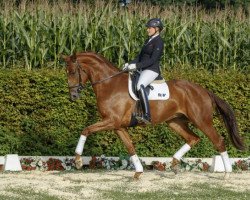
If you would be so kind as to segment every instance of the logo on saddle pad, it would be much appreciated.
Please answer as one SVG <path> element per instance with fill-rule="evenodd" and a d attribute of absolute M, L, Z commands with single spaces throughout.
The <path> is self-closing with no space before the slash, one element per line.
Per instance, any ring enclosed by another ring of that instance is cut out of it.
<path fill-rule="evenodd" d="M 170 93 L 169 95 L 169 90 L 168 86 L 165 81 L 164 79 L 162 80 L 157 80 L 150 84 L 150 86 L 147 91 L 149 101 L 150 100 L 165 100 L 169 99 Z M 137 101 L 139 99 L 135 93 L 134 94 L 133 87 L 130 73 L 129 75 L 128 82 L 129 93 L 132 98 Z"/>

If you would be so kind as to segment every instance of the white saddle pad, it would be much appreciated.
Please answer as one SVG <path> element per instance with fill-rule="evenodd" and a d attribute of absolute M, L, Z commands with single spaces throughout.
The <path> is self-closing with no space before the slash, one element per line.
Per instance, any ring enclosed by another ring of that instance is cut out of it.
<path fill-rule="evenodd" d="M 164 79 L 163 81 L 154 81 L 154 82 L 150 84 L 153 88 L 153 90 L 150 89 L 150 94 L 149 92 L 148 99 L 151 100 L 165 100 L 169 99 L 170 94 L 169 93 L 169 89 L 167 84 Z M 128 83 L 129 93 L 132 98 L 137 101 L 138 100 L 139 100 L 135 94 L 134 93 L 132 89 L 132 83 L 131 78 L 129 73 Z"/>

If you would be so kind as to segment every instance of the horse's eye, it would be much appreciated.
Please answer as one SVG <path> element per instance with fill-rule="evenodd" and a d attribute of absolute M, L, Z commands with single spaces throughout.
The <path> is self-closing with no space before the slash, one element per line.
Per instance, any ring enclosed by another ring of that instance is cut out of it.
<path fill-rule="evenodd" d="M 77 72 L 74 70 L 67 70 L 67 74 L 72 75 L 73 75 Z"/>

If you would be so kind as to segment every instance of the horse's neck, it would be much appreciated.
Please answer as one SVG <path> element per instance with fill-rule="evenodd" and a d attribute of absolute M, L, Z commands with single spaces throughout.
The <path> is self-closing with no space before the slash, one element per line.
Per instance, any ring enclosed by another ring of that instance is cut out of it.
<path fill-rule="evenodd" d="M 99 93 L 98 92 L 100 89 L 112 87 L 112 84 L 113 78 L 107 79 L 110 77 L 114 75 L 119 72 L 118 68 L 114 67 L 109 61 L 104 58 L 92 53 L 84 53 L 80 59 L 81 59 L 82 64 L 84 64 L 88 67 L 85 68 L 88 72 L 90 82 L 96 86 L 95 88 L 94 86 L 95 93 Z"/>
<path fill-rule="evenodd" d="M 108 67 L 105 63 L 104 65 L 99 65 L 99 67 L 93 67 L 91 71 L 90 72 L 91 76 L 90 79 L 92 83 L 93 83 L 104 80 L 105 79 L 117 73 L 118 71 L 118 69 Z"/>
<path fill-rule="evenodd" d="M 90 56 L 86 56 L 86 55 L 83 57 L 82 62 L 83 63 L 86 65 L 87 65 L 87 69 L 89 76 L 89 80 L 90 80 L 92 84 L 96 82 L 100 81 L 109 77 L 115 74 L 119 71 L 118 68 L 114 67 L 111 63 L 103 58 L 96 56 L 93 57 L 93 56 L 91 53 Z"/>
<path fill-rule="evenodd" d="M 111 106 L 106 104 L 111 101 L 107 100 L 114 98 L 118 93 L 119 95 L 122 91 L 126 90 L 124 84 L 127 85 L 128 75 L 123 73 L 116 76 L 108 78 L 109 79 L 102 79 L 100 80 L 105 80 L 92 85 L 96 98 L 97 102 L 97 103 L 100 109 L 104 106 L 104 107 Z M 113 75 L 119 73 L 119 71 L 117 71 L 112 74 Z"/>

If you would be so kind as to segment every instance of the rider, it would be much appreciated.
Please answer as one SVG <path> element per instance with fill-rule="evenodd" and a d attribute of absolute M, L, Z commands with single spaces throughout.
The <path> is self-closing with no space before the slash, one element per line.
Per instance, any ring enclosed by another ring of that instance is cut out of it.
<path fill-rule="evenodd" d="M 146 23 L 147 31 L 149 38 L 145 42 L 139 54 L 135 59 L 128 63 L 124 64 L 123 70 L 133 71 L 138 70 L 141 72 L 137 86 L 137 90 L 139 93 L 139 97 L 142 104 L 144 115 L 141 120 L 146 123 L 150 123 L 151 119 L 149 104 L 147 94 L 146 96 L 145 88 L 152 82 L 160 75 L 160 59 L 163 52 L 163 48 L 164 46 L 162 38 L 160 37 L 160 33 L 163 28 L 163 24 L 159 18 L 153 18 Z"/>

